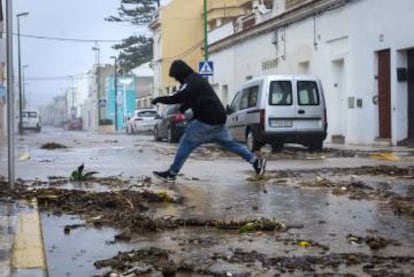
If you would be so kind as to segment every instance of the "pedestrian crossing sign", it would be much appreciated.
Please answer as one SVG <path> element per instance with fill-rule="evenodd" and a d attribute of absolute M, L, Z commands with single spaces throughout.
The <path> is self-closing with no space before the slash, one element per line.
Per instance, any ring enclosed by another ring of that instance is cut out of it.
<path fill-rule="evenodd" d="M 214 66 L 213 61 L 200 61 L 199 64 L 199 74 L 203 76 L 212 76 L 214 73 Z"/>

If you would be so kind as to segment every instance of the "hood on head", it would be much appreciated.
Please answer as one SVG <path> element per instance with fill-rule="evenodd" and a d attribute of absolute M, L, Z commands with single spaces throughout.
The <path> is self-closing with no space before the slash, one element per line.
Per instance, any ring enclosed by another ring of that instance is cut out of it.
<path fill-rule="evenodd" d="M 175 60 L 171 65 L 169 73 L 169 76 L 175 78 L 178 82 L 183 83 L 185 78 L 189 75 L 194 72 L 192 68 L 185 63 L 184 61 L 180 60 Z"/>

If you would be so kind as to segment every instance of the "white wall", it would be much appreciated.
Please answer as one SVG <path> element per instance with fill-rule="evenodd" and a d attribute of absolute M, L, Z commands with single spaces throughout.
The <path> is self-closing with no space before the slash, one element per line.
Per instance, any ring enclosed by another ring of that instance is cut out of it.
<path fill-rule="evenodd" d="M 322 81 L 324 87 L 328 110 L 328 142 L 332 135 L 344 135 L 347 143 L 354 144 L 373 144 L 379 133 L 378 107 L 373 103 L 373 98 L 378 93 L 376 77 L 377 71 L 377 51 L 391 48 L 392 144 L 405 138 L 407 132 L 407 83 L 396 81 L 396 67 L 406 67 L 405 49 L 414 46 L 414 36 L 409 26 L 414 26 L 414 1 L 410 0 L 391 1 L 387 0 L 360 0 L 350 2 L 345 6 L 289 25 L 278 30 L 278 48 L 272 42 L 273 32 L 261 35 L 215 53 L 210 53 L 210 59 L 215 62 L 215 76 L 210 79 L 219 89 L 224 85 L 228 85 L 230 102 L 237 89 L 245 80 L 247 76 L 255 76 L 264 74 L 291 73 L 305 73 L 318 76 Z M 276 67 L 262 70 L 262 62 L 276 58 L 280 61 Z M 362 107 L 349 107 L 347 102 L 351 99 L 362 99 Z"/>

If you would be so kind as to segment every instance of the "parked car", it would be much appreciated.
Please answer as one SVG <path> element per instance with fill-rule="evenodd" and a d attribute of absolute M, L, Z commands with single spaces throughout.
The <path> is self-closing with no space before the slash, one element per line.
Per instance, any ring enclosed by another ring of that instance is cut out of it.
<path fill-rule="evenodd" d="M 273 151 L 280 151 L 285 143 L 295 143 L 305 145 L 311 150 L 320 150 L 323 146 L 323 142 L 327 135 L 327 122 L 325 101 L 321 83 L 316 77 L 293 75 L 270 75 L 256 78 L 246 82 L 236 94 L 227 110 L 228 114 L 227 125 L 234 138 L 239 141 L 245 142 L 250 150 L 257 151 L 264 145 L 268 143 L 272 145 Z"/>
<path fill-rule="evenodd" d="M 39 112 L 34 110 L 25 110 L 23 111 L 22 112 L 22 128 L 28 130 L 35 130 L 36 132 L 40 132 L 41 130 L 41 120 Z M 17 120 L 19 123 L 19 116 L 17 116 Z"/>
<path fill-rule="evenodd" d="M 128 120 L 126 124 L 126 133 L 128 134 L 132 134 L 140 132 L 152 132 L 157 121 L 155 118 L 158 112 L 154 109 L 138 109 L 140 110 L 135 110 L 134 115 L 130 118 Z"/>
<path fill-rule="evenodd" d="M 160 141 L 164 139 L 171 143 L 175 143 L 178 142 L 187 126 L 193 115 L 191 110 L 187 110 L 185 114 L 179 112 L 180 105 L 169 105 L 163 110 L 162 114 L 157 117 L 158 121 L 154 127 L 154 141 Z"/>
<path fill-rule="evenodd" d="M 64 126 L 64 129 L 69 130 L 82 130 L 83 127 L 82 120 L 81 118 L 73 118 L 69 120 L 68 120 Z"/>

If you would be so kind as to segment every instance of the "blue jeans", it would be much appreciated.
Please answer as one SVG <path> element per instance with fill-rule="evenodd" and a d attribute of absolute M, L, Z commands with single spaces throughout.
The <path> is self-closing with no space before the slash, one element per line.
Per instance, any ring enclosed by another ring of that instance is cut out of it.
<path fill-rule="evenodd" d="M 221 145 L 226 149 L 239 155 L 248 162 L 252 163 L 256 160 L 256 156 L 252 153 L 243 145 L 234 141 L 225 125 L 210 125 L 197 120 L 192 120 L 189 124 L 180 140 L 179 147 L 175 156 L 173 163 L 170 168 L 170 172 L 176 174 L 179 172 L 190 153 L 199 146 L 204 143 L 215 142 Z"/>

